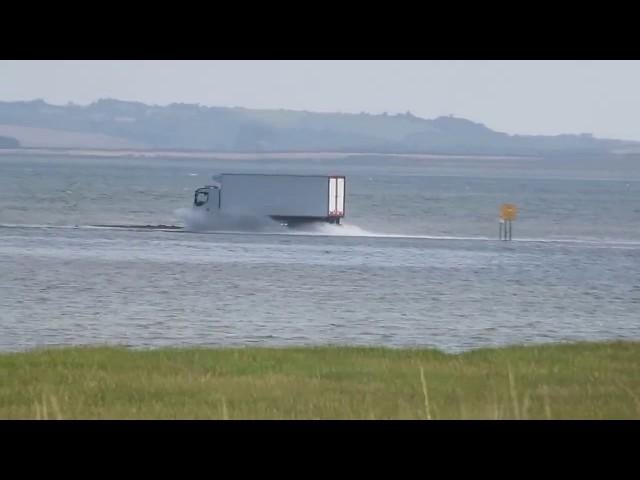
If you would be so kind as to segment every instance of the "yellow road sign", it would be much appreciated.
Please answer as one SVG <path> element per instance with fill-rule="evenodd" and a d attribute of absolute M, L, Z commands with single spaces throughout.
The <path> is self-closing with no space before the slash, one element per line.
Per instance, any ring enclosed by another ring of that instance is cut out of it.
<path fill-rule="evenodd" d="M 517 216 L 517 207 L 513 204 L 504 204 L 501 206 L 500 217 L 501 219 L 506 220 L 515 220 Z"/>

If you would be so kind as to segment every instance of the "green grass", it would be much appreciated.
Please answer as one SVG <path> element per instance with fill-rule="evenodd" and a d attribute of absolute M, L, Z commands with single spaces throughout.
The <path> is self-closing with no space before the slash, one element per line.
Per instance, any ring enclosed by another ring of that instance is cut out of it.
<path fill-rule="evenodd" d="M 640 418 L 640 342 L 614 342 L 483 349 L 457 355 L 449 355 L 433 350 L 366 348 L 308 348 L 170 349 L 137 351 L 121 348 L 76 348 L 52 349 L 0 355 L 0 419 L 72 418 L 93 419 L 169 419 L 173 418 L 250 419 L 607 419 Z"/>

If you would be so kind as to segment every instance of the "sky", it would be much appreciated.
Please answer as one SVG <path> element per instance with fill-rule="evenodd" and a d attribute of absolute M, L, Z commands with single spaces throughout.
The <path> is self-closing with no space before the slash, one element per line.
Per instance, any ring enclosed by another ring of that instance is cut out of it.
<path fill-rule="evenodd" d="M 640 141 L 640 61 L 487 61 L 483 60 L 429 61 L 270 60 L 202 61 L 60 61 L 0 61 L 0 101 L 41 99 L 54 104 L 88 104 L 101 98 L 138 101 L 150 104 L 194 103 L 199 105 L 353 113 L 410 113 L 425 118 L 452 115 L 482 123 L 495 130 L 512 134 L 535 134 L 590 133 L 598 137 Z"/>

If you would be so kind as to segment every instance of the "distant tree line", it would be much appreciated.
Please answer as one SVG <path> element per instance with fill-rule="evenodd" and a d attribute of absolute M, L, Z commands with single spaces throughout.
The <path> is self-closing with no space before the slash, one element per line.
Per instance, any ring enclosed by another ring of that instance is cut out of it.
<path fill-rule="evenodd" d="M 20 143 L 16 138 L 4 136 L 0 136 L 0 148 L 18 148 L 20 147 Z"/>
<path fill-rule="evenodd" d="M 299 111 L 211 107 L 192 104 L 173 104 L 166 106 L 147 105 L 143 103 L 104 99 L 85 106 L 70 104 L 62 106 L 48 104 L 41 100 L 25 102 L 0 102 L 0 124 L 27 126 L 86 133 L 103 134 L 137 143 L 149 148 L 243 152 L 326 151 L 384 153 L 493 154 L 510 154 L 533 155 L 554 152 L 604 152 L 623 147 L 640 145 L 640 143 L 595 138 L 587 134 L 546 136 L 511 135 L 493 130 L 480 123 L 453 116 L 425 119 L 409 113 L 372 115 L 366 114 L 323 113 Z"/>

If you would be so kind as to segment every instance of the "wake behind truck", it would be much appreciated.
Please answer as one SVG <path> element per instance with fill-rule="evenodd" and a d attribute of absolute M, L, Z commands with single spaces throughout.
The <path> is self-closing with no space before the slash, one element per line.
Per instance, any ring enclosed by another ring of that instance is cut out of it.
<path fill-rule="evenodd" d="M 269 217 L 287 226 L 294 226 L 310 222 L 326 222 L 337 225 L 345 215 L 345 176 L 297 175 L 254 174 L 222 174 L 213 177 L 213 184 L 196 189 L 194 199 L 194 208 L 204 210 L 210 214 L 234 217 Z"/>

